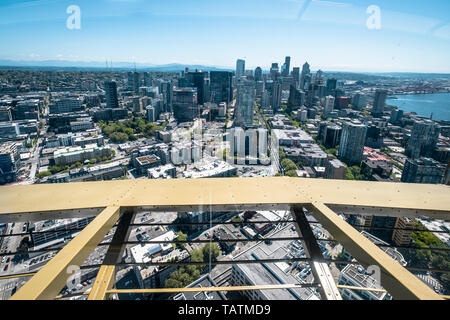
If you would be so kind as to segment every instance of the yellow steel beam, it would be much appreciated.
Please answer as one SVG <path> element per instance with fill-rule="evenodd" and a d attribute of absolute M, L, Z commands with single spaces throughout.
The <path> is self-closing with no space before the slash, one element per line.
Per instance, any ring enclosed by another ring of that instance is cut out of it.
<path fill-rule="evenodd" d="M 104 259 L 101 267 L 98 273 L 90 294 L 87 300 L 104 300 L 106 297 L 106 291 L 111 289 L 115 282 L 115 264 L 119 263 L 123 255 L 125 248 L 124 242 L 127 240 L 130 232 L 130 225 L 135 217 L 135 211 L 131 208 L 122 208 L 121 210 L 123 213 L 117 227 L 110 245 Z"/>
<path fill-rule="evenodd" d="M 32 276 L 36 274 L 36 272 L 30 272 L 32 273 L 27 273 L 15 275 L 10 275 L 0 276 L 0 280 L 13 279 L 17 278 L 28 277 Z"/>
<path fill-rule="evenodd" d="M 205 287 L 183 288 L 178 288 L 146 289 L 116 289 L 108 290 L 107 293 L 111 294 L 134 293 L 173 293 L 196 292 L 206 292 L 229 291 L 243 291 L 266 290 L 293 289 L 297 289 L 311 287 L 306 285 L 296 284 L 284 284 L 280 285 L 265 285 L 249 286 L 217 287 Z"/>
<path fill-rule="evenodd" d="M 120 207 L 107 207 L 87 226 L 35 275 L 21 288 L 17 292 L 10 300 L 33 300 L 40 299 L 45 300 L 54 299 L 65 285 L 70 276 L 67 272 L 68 266 L 81 266 L 86 259 L 116 222 L 119 217 L 120 211 Z"/>
<path fill-rule="evenodd" d="M 378 266 L 381 272 L 381 284 L 395 299 L 402 300 L 418 299 L 425 300 L 441 300 L 440 296 L 436 293 L 387 254 L 359 232 L 342 219 L 325 205 L 321 203 L 313 203 L 305 206 L 305 207 L 324 227 L 354 258 L 366 268 L 371 265 Z"/>
<path fill-rule="evenodd" d="M 115 266 L 111 265 L 104 265 L 100 267 L 100 268 L 95 281 L 91 290 L 88 297 L 88 300 L 104 300 L 106 297 L 106 292 L 112 288 L 115 282 Z"/>
<path fill-rule="evenodd" d="M 28 213 L 56 211 L 62 213 L 60 218 L 64 217 L 64 210 L 80 210 L 104 207 L 112 205 L 134 207 L 154 207 L 199 206 L 204 205 L 213 206 L 258 205 L 302 204 L 316 201 L 332 206 L 352 206 L 361 207 L 386 209 L 405 209 L 424 210 L 440 217 L 449 217 L 450 209 L 450 186 L 397 183 L 391 183 L 291 178 L 281 177 L 270 178 L 231 178 L 197 179 L 147 180 L 146 179 L 59 184 L 52 184 L 0 187 L 0 221 L 11 219 L 12 213 L 26 221 Z"/>

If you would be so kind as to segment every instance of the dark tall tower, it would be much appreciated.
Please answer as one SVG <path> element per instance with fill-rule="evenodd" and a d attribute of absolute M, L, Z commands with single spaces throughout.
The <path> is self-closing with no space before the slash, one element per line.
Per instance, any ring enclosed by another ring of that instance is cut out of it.
<path fill-rule="evenodd" d="M 289 76 L 290 72 L 290 67 L 291 59 L 288 55 L 285 59 L 285 62 L 282 68 L 282 75 L 286 77 Z"/>
<path fill-rule="evenodd" d="M 259 67 L 258 66 L 255 70 L 255 81 L 262 81 L 263 79 L 262 73 L 262 69 Z"/>
<path fill-rule="evenodd" d="M 119 108 L 118 98 L 117 91 L 117 85 L 115 81 L 105 81 L 104 85 L 105 89 L 106 100 L 107 108 Z"/>
<path fill-rule="evenodd" d="M 210 89 L 211 95 L 214 95 L 214 101 L 212 102 L 218 103 L 223 102 L 230 103 L 233 98 L 232 80 L 232 76 L 233 76 L 231 72 L 223 71 L 210 71 Z"/>
<path fill-rule="evenodd" d="M 335 78 L 331 79 L 328 79 L 326 83 L 326 93 L 327 95 L 331 95 L 335 97 L 336 90 L 337 86 L 337 79 L 333 79 Z"/>
<path fill-rule="evenodd" d="M 205 81 L 207 74 L 206 72 L 190 72 L 186 74 L 186 79 L 192 88 L 193 87 L 197 88 L 197 92 L 198 104 L 199 104 L 203 105 L 205 101 Z"/>
<path fill-rule="evenodd" d="M 388 94 L 387 90 L 376 90 L 374 102 L 372 112 L 372 116 L 377 117 L 382 117 L 384 113 L 384 109 L 386 104 L 387 93 Z"/>

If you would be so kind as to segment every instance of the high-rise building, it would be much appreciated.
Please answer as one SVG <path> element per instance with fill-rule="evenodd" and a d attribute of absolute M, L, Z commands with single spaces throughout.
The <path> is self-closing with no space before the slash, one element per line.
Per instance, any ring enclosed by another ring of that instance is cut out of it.
<path fill-rule="evenodd" d="M 139 73 L 135 71 L 136 72 L 129 72 L 128 75 L 128 89 L 134 91 L 135 94 L 138 94 L 141 83 L 140 82 L 140 75 Z"/>
<path fill-rule="evenodd" d="M 161 92 L 163 96 L 164 113 L 165 112 L 173 112 L 173 107 L 172 109 L 173 101 L 173 85 L 171 81 L 162 81 L 160 85 L 161 85 Z"/>
<path fill-rule="evenodd" d="M 362 160 L 364 146 L 366 138 L 367 130 L 367 126 L 361 123 L 355 122 L 346 122 L 343 126 L 341 137 L 339 153 L 339 159 L 347 161 L 353 164 L 360 164 Z"/>
<path fill-rule="evenodd" d="M 298 88 L 300 81 L 300 68 L 298 67 L 294 67 L 292 72 L 292 76 L 295 82 L 296 89 L 297 88 Z"/>
<path fill-rule="evenodd" d="M 214 95 L 214 103 L 219 103 L 223 102 L 230 103 L 233 98 L 232 79 L 232 73 L 225 71 L 210 71 L 210 91 L 211 95 Z"/>
<path fill-rule="evenodd" d="M 326 83 L 326 89 L 327 93 L 325 94 L 329 95 L 336 96 L 337 80 L 338 79 L 331 78 L 333 79 L 328 79 Z"/>
<path fill-rule="evenodd" d="M 237 83 L 237 97 L 235 113 L 235 125 L 238 126 L 247 128 L 253 126 L 254 107 L 255 101 L 255 82 L 243 79 L 239 79 Z"/>
<path fill-rule="evenodd" d="M 335 103 L 335 98 L 332 96 L 330 95 L 326 97 L 325 96 L 324 114 L 325 117 L 329 117 L 327 116 L 332 112 L 333 112 L 334 107 Z"/>
<path fill-rule="evenodd" d="M 415 160 L 407 159 L 403 170 L 401 181 L 407 183 L 437 184 L 442 184 L 446 169 L 444 165 L 432 159 L 428 158 L 420 158 Z"/>
<path fill-rule="evenodd" d="M 207 72 L 190 72 L 186 74 L 186 79 L 189 84 L 190 87 L 194 87 L 197 88 L 197 94 L 198 104 L 203 105 L 205 101 L 205 95 L 206 91 L 205 84 L 205 80 L 207 76 Z"/>
<path fill-rule="evenodd" d="M 282 90 L 282 86 L 280 81 L 275 81 L 273 86 L 272 97 L 272 107 L 275 111 L 280 109 L 281 107 L 281 100 Z"/>
<path fill-rule="evenodd" d="M 173 90 L 173 107 L 174 117 L 180 122 L 192 121 L 198 116 L 198 112 L 197 89 L 195 88 L 189 88 L 178 88 Z"/>
<path fill-rule="evenodd" d="M 340 126 L 333 124 L 329 124 L 326 129 L 326 131 L 323 142 L 324 146 L 328 148 L 335 148 L 339 145 L 341 136 L 342 129 Z"/>
<path fill-rule="evenodd" d="M 286 77 L 290 75 L 290 69 L 291 57 L 287 56 L 285 59 L 285 62 L 282 68 L 282 76 Z"/>
<path fill-rule="evenodd" d="M 270 71 L 270 78 L 275 82 L 277 80 L 279 72 L 279 68 L 278 63 L 272 63 L 272 65 Z"/>
<path fill-rule="evenodd" d="M 114 81 L 105 81 L 104 85 L 105 89 L 105 93 L 106 99 L 107 108 L 113 109 L 115 108 L 119 108 L 118 98 L 117 89 L 117 83 Z"/>
<path fill-rule="evenodd" d="M 381 128 L 373 124 L 368 125 L 368 129 L 366 137 L 366 141 L 365 145 L 371 148 L 377 149 L 381 149 L 382 144 L 383 140 L 381 134 Z"/>
<path fill-rule="evenodd" d="M 291 85 L 290 88 L 290 92 L 288 102 L 288 107 L 292 109 L 292 108 L 297 109 L 305 104 L 304 103 L 305 96 L 304 92 L 299 90 L 293 85 Z"/>
<path fill-rule="evenodd" d="M 361 109 L 365 108 L 367 104 L 366 97 L 362 94 L 357 93 L 353 98 L 353 103 L 352 101 L 353 106 L 357 108 L 357 109 Z"/>
<path fill-rule="evenodd" d="M 306 86 L 309 86 L 310 81 L 311 83 L 311 77 L 310 66 L 306 61 L 302 68 L 302 71 L 300 81 L 300 89 L 303 90 L 304 90 Z"/>
<path fill-rule="evenodd" d="M 388 90 L 383 90 L 377 89 L 379 90 L 376 90 L 374 102 L 372 112 L 372 116 L 377 117 L 382 117 L 384 112 L 384 110 L 386 103 L 386 99 L 388 94 Z"/>
<path fill-rule="evenodd" d="M 257 98 L 261 98 L 264 91 L 265 90 L 264 85 L 264 81 L 256 81 L 256 96 Z"/>
<path fill-rule="evenodd" d="M 427 157 L 431 157 L 434 150 L 438 142 L 440 133 L 440 127 L 434 122 L 430 120 L 424 120 L 415 122 L 412 131 L 406 150 L 406 155 L 414 160 L 423 156 Z"/>
<path fill-rule="evenodd" d="M 264 110 L 270 109 L 271 105 L 271 94 L 268 90 L 264 90 L 263 95 L 262 93 L 262 98 L 261 105 Z"/>
<path fill-rule="evenodd" d="M 257 67 L 255 70 L 255 75 L 254 73 L 255 81 L 262 81 L 263 79 L 262 71 L 261 67 Z"/>
<path fill-rule="evenodd" d="M 403 116 L 403 110 L 395 108 L 391 111 L 391 116 L 389 122 L 393 124 L 396 124 L 402 120 Z"/>
<path fill-rule="evenodd" d="M 236 69 L 236 78 L 238 79 L 244 76 L 245 72 L 245 60 L 239 59 L 237 60 Z"/>

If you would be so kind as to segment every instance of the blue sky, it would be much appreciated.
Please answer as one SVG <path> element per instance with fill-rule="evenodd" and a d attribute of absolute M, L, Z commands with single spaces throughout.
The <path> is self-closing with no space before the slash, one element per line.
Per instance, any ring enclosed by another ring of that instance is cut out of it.
<path fill-rule="evenodd" d="M 307 60 L 315 71 L 319 68 L 328 71 L 411 72 L 450 73 L 450 0 L 395 0 L 221 0 L 48 0 L 1 0 L 0 5 L 0 59 L 25 60 L 118 61 L 133 61 L 151 64 L 183 63 L 234 67 L 237 58 L 245 58 L 248 68 L 260 66 L 267 70 L 272 62 L 283 62 L 286 55 L 292 56 L 292 66 L 300 66 Z M 81 10 L 81 30 L 69 30 L 66 26 L 67 15 L 66 10 L 69 5 L 78 5 Z M 366 11 L 370 5 L 377 5 L 381 11 L 381 30 L 369 30 L 365 23 L 370 16 Z"/>

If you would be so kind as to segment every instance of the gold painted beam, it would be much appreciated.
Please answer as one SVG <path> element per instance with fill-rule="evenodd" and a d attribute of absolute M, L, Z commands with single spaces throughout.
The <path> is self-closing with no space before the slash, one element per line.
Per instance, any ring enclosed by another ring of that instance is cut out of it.
<path fill-rule="evenodd" d="M 100 268 L 95 281 L 91 290 L 88 297 L 88 300 L 104 300 L 106 297 L 106 292 L 112 288 L 115 282 L 115 265 L 104 265 L 100 267 Z"/>
<path fill-rule="evenodd" d="M 87 226 L 73 239 L 34 276 L 9 299 L 14 300 L 50 300 L 55 298 L 63 287 L 66 285 L 67 281 L 70 276 L 67 272 L 68 266 L 81 266 L 98 244 L 117 221 L 119 217 L 120 211 L 120 207 L 107 207 Z"/>
<path fill-rule="evenodd" d="M 24 277 L 28 277 L 32 276 L 36 274 L 36 272 L 30 272 L 32 273 L 27 273 L 15 275 L 10 275 L 0 276 L 0 280 L 15 279 Z"/>
<path fill-rule="evenodd" d="M 122 259 L 123 253 L 126 247 L 124 243 L 128 238 L 131 230 L 130 225 L 133 221 L 135 217 L 135 210 L 132 208 L 121 208 L 122 214 L 110 245 L 109 246 L 101 267 L 98 273 L 90 294 L 89 295 L 88 300 L 104 300 L 106 297 L 106 291 L 111 289 L 115 283 L 115 266 Z"/>
<path fill-rule="evenodd" d="M 381 284 L 395 299 L 402 300 L 441 300 L 441 297 L 387 254 L 336 214 L 322 203 L 313 203 L 305 206 L 305 207 L 344 248 L 362 265 L 367 268 L 372 265 L 379 266 L 381 273 Z"/>
<path fill-rule="evenodd" d="M 356 181 L 271 177 L 269 178 L 230 178 L 157 180 L 147 179 L 77 183 L 59 184 L 48 184 L 0 187 L 0 221 L 11 219 L 13 215 L 25 221 L 30 217 L 30 213 L 61 212 L 60 218 L 64 218 L 64 212 L 70 210 L 88 210 L 110 206 L 147 207 L 171 208 L 182 206 L 220 206 L 259 205 L 274 205 L 275 209 L 278 205 L 304 204 L 316 201 L 329 205 L 377 208 L 381 210 L 410 209 L 427 212 L 439 218 L 450 218 L 450 186 Z"/>

